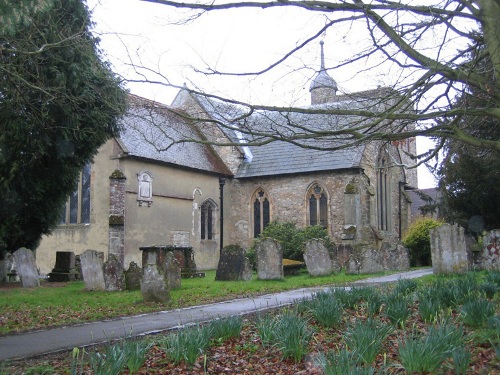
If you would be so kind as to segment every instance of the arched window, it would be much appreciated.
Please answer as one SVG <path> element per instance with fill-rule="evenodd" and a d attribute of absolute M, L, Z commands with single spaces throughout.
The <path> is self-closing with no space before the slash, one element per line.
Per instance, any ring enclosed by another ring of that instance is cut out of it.
<path fill-rule="evenodd" d="M 216 208 L 215 204 L 212 200 L 208 200 L 203 202 L 201 206 L 200 214 L 201 214 L 200 218 L 201 240 L 214 240 L 214 234 L 215 214 Z"/>
<path fill-rule="evenodd" d="M 255 193 L 253 199 L 253 226 L 254 238 L 258 237 L 269 223 L 270 221 L 270 203 L 267 195 L 263 189 L 258 189 Z"/>
<path fill-rule="evenodd" d="M 325 228 L 329 227 L 328 226 L 328 201 L 326 192 L 324 188 L 320 185 L 316 183 L 312 185 L 308 192 L 307 196 L 308 212 L 308 222 L 309 226 L 320 225 Z"/>
<path fill-rule="evenodd" d="M 153 177 L 150 171 L 142 171 L 137 175 L 138 183 L 138 193 L 137 200 L 140 207 L 143 202 L 147 202 L 148 206 L 151 206 L 152 202 L 152 187 Z"/>
<path fill-rule="evenodd" d="M 71 194 L 67 202 L 64 206 L 61 215 L 60 224 L 79 224 L 90 223 L 90 215 L 91 205 L 90 198 L 91 194 L 90 190 L 91 186 L 91 164 L 86 164 L 80 173 L 80 176 L 74 190 Z"/>
<path fill-rule="evenodd" d="M 378 225 L 379 229 L 384 231 L 388 231 L 390 227 L 390 215 L 391 211 L 390 207 L 390 193 L 391 189 L 390 182 L 390 175 L 388 159 L 388 155 L 384 152 L 381 156 L 379 160 L 378 170 L 377 175 L 377 201 L 378 221 Z"/>

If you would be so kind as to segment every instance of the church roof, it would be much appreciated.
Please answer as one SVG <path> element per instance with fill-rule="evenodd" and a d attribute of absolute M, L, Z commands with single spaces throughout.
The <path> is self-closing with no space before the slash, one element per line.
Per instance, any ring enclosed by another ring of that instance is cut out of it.
<path fill-rule="evenodd" d="M 245 178 L 350 169 L 361 167 L 361 160 L 364 146 L 353 146 L 331 151 L 324 149 L 346 145 L 348 141 L 328 136 L 317 136 L 309 140 L 297 140 L 298 144 L 277 140 L 258 146 L 248 146 L 245 159 L 234 177 L 239 178 Z M 297 125 L 318 132 L 325 130 L 341 129 L 364 120 L 355 116 L 341 116 L 329 114 L 267 111 L 255 111 L 247 117 L 239 119 L 246 109 L 232 104 L 228 104 L 212 98 L 203 97 L 198 95 L 196 99 L 210 117 L 223 124 L 222 128 L 230 140 L 236 143 L 246 140 L 251 140 L 255 142 L 269 140 L 264 137 L 260 139 L 256 134 L 260 131 L 268 133 L 273 132 L 285 136 L 292 135 L 298 131 Z M 346 96 L 334 103 L 308 107 L 309 109 L 348 108 L 369 108 L 378 105 L 380 99 L 369 97 L 362 98 Z M 240 128 L 240 133 L 228 128 Z M 313 149 L 321 146 L 322 150 Z"/>
<path fill-rule="evenodd" d="M 191 169 L 227 175 L 231 175 L 230 171 L 209 145 L 197 142 L 204 141 L 203 137 L 191 123 L 178 112 L 166 106 L 134 95 L 130 95 L 129 109 L 121 120 L 122 129 L 118 138 L 126 156 L 132 156 L 170 164 Z M 183 140 L 190 140 L 193 142 L 187 142 Z"/>

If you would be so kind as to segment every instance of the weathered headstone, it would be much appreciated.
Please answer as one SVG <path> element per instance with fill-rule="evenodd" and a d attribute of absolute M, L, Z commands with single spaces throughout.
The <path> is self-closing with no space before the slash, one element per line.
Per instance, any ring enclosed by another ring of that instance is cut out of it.
<path fill-rule="evenodd" d="M 157 302 L 164 303 L 170 301 L 170 294 L 167 276 L 165 273 L 165 265 L 166 253 L 161 249 L 157 247 L 143 247 L 139 248 L 143 251 L 142 261 L 143 261 L 142 269 L 141 290 L 142 295 L 145 302 Z"/>
<path fill-rule="evenodd" d="M 175 289 L 179 289 L 181 286 L 181 267 L 177 260 L 172 252 L 167 252 L 165 259 L 164 268 L 167 279 L 167 283 L 170 290 Z"/>
<path fill-rule="evenodd" d="M 320 239 L 311 239 L 305 244 L 304 259 L 308 272 L 312 276 L 322 276 L 331 274 L 333 272 L 332 261 L 330 257 L 328 249 L 325 244 L 325 241 Z"/>
<path fill-rule="evenodd" d="M 36 287 L 40 286 L 39 275 L 36 265 L 35 257 L 32 251 L 25 248 L 21 248 L 14 252 L 14 258 L 16 263 L 17 271 L 19 275 L 23 287 L 28 288 Z"/>
<path fill-rule="evenodd" d="M 464 233 L 464 229 L 457 225 L 444 224 L 439 227 L 434 228 L 429 231 L 433 272 L 435 274 L 467 273 L 468 269 L 468 262 L 466 245 Z"/>
<path fill-rule="evenodd" d="M 379 262 L 379 258 L 380 254 L 369 246 L 362 244 L 356 244 L 352 247 L 352 251 L 346 266 L 346 274 L 356 274 L 373 273 L 380 272 L 383 268 Z"/>
<path fill-rule="evenodd" d="M 103 267 L 103 258 L 104 254 L 95 250 L 87 250 L 82 253 L 80 257 L 83 279 L 87 290 L 101 290 L 105 289 L 105 285 Z"/>
<path fill-rule="evenodd" d="M 480 255 L 479 260 L 480 264 L 480 268 L 485 269 L 491 271 L 500 271 L 500 229 L 496 229 L 487 233 L 483 238 L 483 247 L 480 251 Z"/>
<path fill-rule="evenodd" d="M 133 290 L 140 290 L 140 284 L 142 276 L 142 270 L 136 263 L 132 261 L 129 266 L 128 270 L 124 271 L 125 277 L 125 286 L 126 290 L 132 291 Z"/>
<path fill-rule="evenodd" d="M 238 245 L 230 245 L 223 248 L 221 252 L 215 278 L 216 281 L 241 281 L 239 280 L 247 281 L 251 279 L 252 275 L 252 271 L 249 259 L 246 256 L 246 251 Z"/>
<path fill-rule="evenodd" d="M 104 270 L 105 289 L 109 291 L 120 291 L 125 289 L 125 280 L 123 267 L 121 261 L 113 254 L 109 254 L 108 259 L 104 264 L 103 270 Z"/>
<path fill-rule="evenodd" d="M 263 280 L 269 280 L 282 279 L 284 278 L 283 263 L 283 253 L 281 245 L 278 242 L 271 238 L 264 238 L 256 242 L 255 246 L 256 254 L 256 259 L 258 279 Z"/>

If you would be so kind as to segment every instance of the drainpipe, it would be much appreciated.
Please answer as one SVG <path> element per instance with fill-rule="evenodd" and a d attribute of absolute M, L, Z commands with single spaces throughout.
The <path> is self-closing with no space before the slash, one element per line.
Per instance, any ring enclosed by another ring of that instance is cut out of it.
<path fill-rule="evenodd" d="M 399 200 L 398 214 L 399 222 L 399 240 L 403 239 L 402 238 L 402 202 L 403 196 L 402 192 L 404 188 L 405 182 L 399 181 L 399 192 L 398 196 Z"/>
<path fill-rule="evenodd" d="M 224 197 L 223 191 L 225 183 L 225 178 L 221 177 L 219 178 L 220 198 L 220 251 L 222 251 L 223 247 L 223 229 L 224 213 L 223 209 L 224 205 L 223 203 Z"/>

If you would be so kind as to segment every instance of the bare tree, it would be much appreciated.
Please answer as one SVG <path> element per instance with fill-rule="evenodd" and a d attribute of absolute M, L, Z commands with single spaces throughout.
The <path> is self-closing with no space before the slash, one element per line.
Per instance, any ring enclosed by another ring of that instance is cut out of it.
<path fill-rule="evenodd" d="M 436 149 L 426 155 L 419 155 L 426 160 L 433 156 L 448 138 L 496 152 L 500 151 L 500 140 L 476 132 L 462 120 L 465 116 L 488 119 L 500 119 L 500 0 L 445 0 L 438 2 L 404 0 L 396 2 L 386 0 L 288 1 L 207 2 L 203 3 L 162 0 L 143 0 L 165 6 L 189 10 L 188 19 L 193 20 L 208 12 L 222 12 L 234 9 L 248 9 L 297 8 L 303 11 L 324 16 L 325 24 L 316 30 L 309 31 L 296 45 L 268 66 L 251 71 L 227 72 L 209 66 L 199 72 L 206 75 L 243 76 L 255 77 L 282 67 L 286 61 L 312 43 L 316 43 L 328 29 L 341 26 L 350 31 L 354 24 L 363 27 L 370 42 L 369 47 L 358 50 L 350 60 L 340 64 L 353 64 L 361 59 L 374 59 L 381 64 L 388 63 L 399 68 L 399 77 L 381 94 L 377 94 L 378 101 L 366 101 L 367 97 L 355 97 L 351 102 L 359 101 L 359 105 L 298 107 L 257 105 L 233 100 L 192 89 L 186 89 L 197 95 L 211 98 L 227 104 L 227 108 L 237 108 L 230 119 L 210 119 L 243 135 L 237 143 L 256 145 L 281 140 L 312 148 L 333 150 L 375 140 L 397 142 L 406 138 L 421 135 L 436 139 Z M 309 126 L 293 120 L 303 113 L 319 115 L 340 115 L 350 119 L 348 125 Z M 456 99 L 471 89 L 484 100 L 455 105 Z M 257 112 L 270 117 L 267 127 L 258 127 L 253 121 L 245 121 Z M 280 121 L 285 127 L 272 125 L 275 117 L 283 117 Z M 484 59 L 491 61 L 489 73 L 484 71 Z"/>

